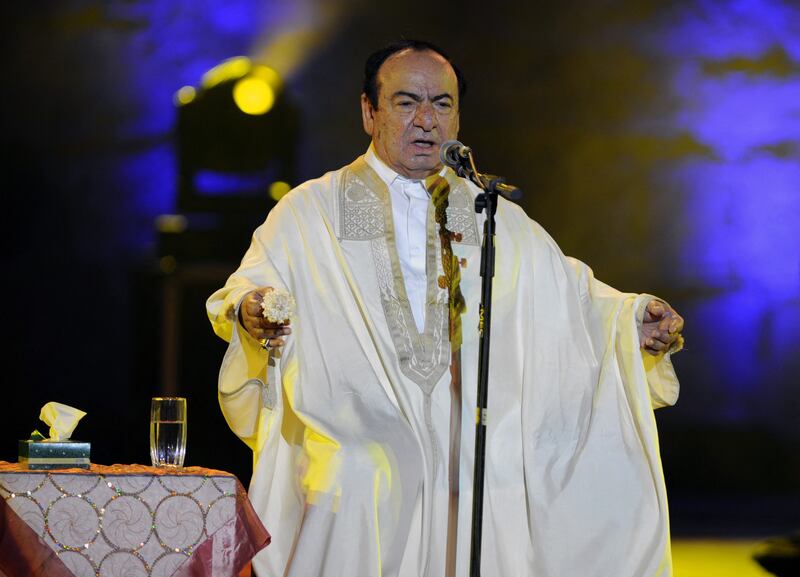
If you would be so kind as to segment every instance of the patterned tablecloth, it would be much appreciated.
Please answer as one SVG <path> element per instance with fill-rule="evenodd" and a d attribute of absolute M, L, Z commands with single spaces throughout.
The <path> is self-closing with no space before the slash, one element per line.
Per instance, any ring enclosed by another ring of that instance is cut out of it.
<path fill-rule="evenodd" d="M 186 577 L 190 576 L 234 577 L 255 554 L 269 543 L 270 537 L 253 510 L 244 490 L 235 476 L 229 473 L 190 466 L 179 471 L 135 465 L 93 466 L 87 470 L 31 471 L 17 464 L 0 462 L 0 554 L 0 577 Z"/>

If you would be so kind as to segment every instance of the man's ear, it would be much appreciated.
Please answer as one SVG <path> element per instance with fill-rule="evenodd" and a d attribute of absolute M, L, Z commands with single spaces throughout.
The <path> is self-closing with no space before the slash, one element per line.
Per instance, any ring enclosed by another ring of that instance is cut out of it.
<path fill-rule="evenodd" d="M 369 136 L 373 136 L 374 120 L 374 109 L 369 99 L 366 94 L 362 93 L 361 96 L 361 106 L 363 127 L 365 131 Z"/>

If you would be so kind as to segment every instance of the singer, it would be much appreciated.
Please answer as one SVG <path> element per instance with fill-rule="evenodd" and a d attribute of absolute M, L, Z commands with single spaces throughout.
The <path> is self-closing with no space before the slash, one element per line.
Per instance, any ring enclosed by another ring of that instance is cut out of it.
<path fill-rule="evenodd" d="M 230 343 L 219 375 L 219 399 L 230 428 L 254 450 L 254 470 L 249 495 L 274 540 L 253 562 L 258 577 L 448 577 L 468 575 L 480 290 L 479 261 L 483 217 L 473 210 L 477 188 L 440 163 L 440 144 L 457 137 L 465 82 L 458 68 L 433 44 L 408 39 L 375 52 L 366 61 L 361 108 L 363 127 L 372 140 L 368 151 L 350 165 L 299 186 L 280 201 L 257 230 L 238 270 L 208 299 L 207 311 L 215 332 Z M 587 265 L 563 255 L 554 241 L 516 205 L 501 199 L 497 212 L 497 260 L 494 283 L 482 568 L 484 577 L 665 577 L 671 574 L 666 498 L 653 409 L 675 403 L 679 385 L 669 356 L 680 348 L 683 319 L 664 301 L 648 295 L 621 293 L 595 279 Z M 297 306 L 289 322 L 271 323 L 262 315 L 262 296 L 275 288 L 292 294 Z"/>

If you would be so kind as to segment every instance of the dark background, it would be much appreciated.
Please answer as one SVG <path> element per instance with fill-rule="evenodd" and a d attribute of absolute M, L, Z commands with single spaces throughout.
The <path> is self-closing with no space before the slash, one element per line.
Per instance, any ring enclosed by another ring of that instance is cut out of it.
<path fill-rule="evenodd" d="M 3 82 L 3 236 L 6 388 L 11 392 L 0 430 L 0 460 L 16 461 L 16 442 L 38 427 L 38 411 L 46 401 L 57 400 L 88 412 L 73 436 L 91 441 L 93 462 L 147 462 L 149 397 L 163 393 L 184 394 L 190 403 L 187 463 L 229 470 L 248 482 L 251 454 L 228 430 L 216 403 L 216 375 L 226 346 L 211 333 L 203 303 L 235 267 L 252 231 L 273 204 L 264 191 L 234 210 L 225 199 L 196 210 L 178 199 L 183 188 L 174 93 L 184 85 L 200 87 L 202 74 L 226 59 L 243 54 L 276 69 L 284 79 L 283 103 L 265 116 L 289 120 L 277 127 L 244 126 L 203 137 L 231 152 L 277 142 L 286 155 L 278 172 L 293 185 L 347 163 L 367 148 L 358 107 L 363 60 L 371 50 L 403 35 L 434 40 L 460 64 L 471 84 L 462 108 L 461 140 L 474 148 L 481 168 L 505 175 L 525 190 L 524 209 L 553 235 L 565 252 L 589 263 L 599 278 L 622 290 L 658 293 L 686 316 L 686 350 L 674 358 L 683 386 L 678 406 L 658 411 L 663 458 L 676 532 L 770 533 L 796 526 L 800 513 L 800 346 L 800 247 L 795 228 L 800 208 L 800 7 L 777 0 L 710 2 L 601 1 L 460 3 L 449 8 L 360 1 L 52 1 L 9 4 Z M 154 223 L 159 214 L 189 214 L 189 228 L 182 234 L 159 233 Z"/>

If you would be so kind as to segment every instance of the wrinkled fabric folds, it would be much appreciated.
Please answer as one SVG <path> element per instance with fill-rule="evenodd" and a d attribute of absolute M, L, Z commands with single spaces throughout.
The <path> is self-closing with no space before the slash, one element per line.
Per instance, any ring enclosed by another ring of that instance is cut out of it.
<path fill-rule="evenodd" d="M 208 300 L 208 313 L 215 331 L 230 342 L 220 373 L 218 396 L 229 426 L 255 451 L 250 498 L 274 538 L 271 546 L 257 556 L 253 564 L 259 576 L 443 576 L 447 525 L 450 401 L 449 370 L 431 384 L 418 377 L 436 363 L 437 334 L 433 318 L 448 319 L 446 289 L 429 287 L 425 332 L 417 332 L 394 262 L 391 209 L 381 211 L 390 199 L 361 159 L 349 167 L 302 185 L 283 198 L 256 233 L 238 271 Z M 668 355 L 644 360 L 637 338 L 644 307 L 652 296 L 621 293 L 596 280 L 586 265 L 563 255 L 551 238 L 516 205 L 502 201 L 497 210 L 497 260 L 494 283 L 482 567 L 483 575 L 659 577 L 671 574 L 667 506 L 653 408 L 675 403 L 679 385 Z M 452 241 L 454 258 L 461 264 L 461 288 L 467 307 L 463 316 L 462 371 L 463 390 L 457 576 L 468 574 L 477 371 L 480 243 L 471 241 L 468 230 L 482 230 L 482 220 L 469 207 L 448 217 L 449 226 L 464 226 L 463 242 Z M 249 290 L 268 285 L 289 291 L 298 302 L 291 335 L 282 351 L 267 353 L 235 321 L 238 304 Z M 429 216 L 429 277 L 441 276 L 441 255 L 432 212 Z M 447 172 L 452 189 L 477 194 L 473 186 Z M 452 196 L 449 210 L 464 209 L 460 197 Z"/>

